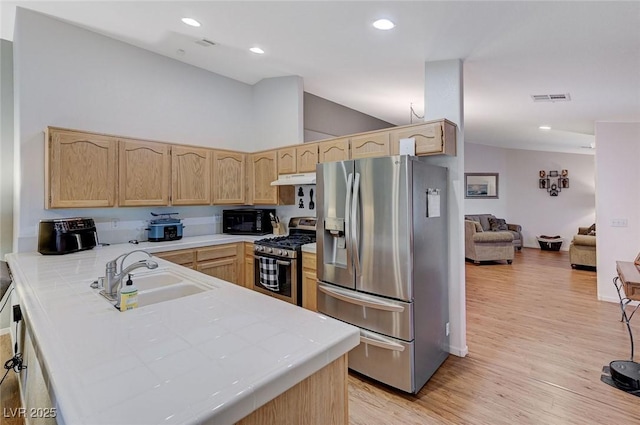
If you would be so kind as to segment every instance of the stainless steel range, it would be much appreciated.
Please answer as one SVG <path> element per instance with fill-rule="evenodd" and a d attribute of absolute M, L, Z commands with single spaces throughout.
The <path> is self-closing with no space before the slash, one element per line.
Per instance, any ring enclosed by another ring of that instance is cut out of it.
<path fill-rule="evenodd" d="M 254 289 L 260 292 L 297 305 L 302 305 L 302 258 L 301 251 L 302 245 L 316 242 L 316 217 L 294 217 L 289 220 L 289 235 L 271 238 L 260 239 L 254 242 Z"/>

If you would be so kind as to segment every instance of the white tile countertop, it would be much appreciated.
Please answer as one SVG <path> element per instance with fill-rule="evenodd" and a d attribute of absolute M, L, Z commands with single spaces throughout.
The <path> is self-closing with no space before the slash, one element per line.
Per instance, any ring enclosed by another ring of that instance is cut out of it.
<path fill-rule="evenodd" d="M 316 252 L 316 243 L 309 243 L 311 244 L 306 244 L 301 247 L 303 248 L 301 248 L 303 252 L 311 253 L 315 254 Z"/>
<path fill-rule="evenodd" d="M 214 235 L 184 238 L 180 241 L 113 245 L 61 256 L 44 256 L 38 253 L 9 254 L 7 259 L 13 274 L 18 298 L 28 325 L 60 424 L 190 424 L 201 423 L 232 424 L 343 355 L 360 342 L 357 328 L 279 300 L 156 258 L 160 269 L 174 270 L 185 276 L 212 286 L 209 291 L 120 313 L 89 284 L 98 277 L 104 275 L 106 262 L 134 249 L 146 249 L 153 252 L 259 239 L 242 236 Z"/>

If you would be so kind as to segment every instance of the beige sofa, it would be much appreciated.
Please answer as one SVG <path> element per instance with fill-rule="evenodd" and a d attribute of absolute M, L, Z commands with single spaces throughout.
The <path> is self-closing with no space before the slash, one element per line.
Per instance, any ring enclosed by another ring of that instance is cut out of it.
<path fill-rule="evenodd" d="M 483 231 L 482 227 L 479 222 L 469 220 L 465 220 L 465 258 L 472 260 L 476 265 L 483 261 L 506 261 L 508 265 L 513 262 L 515 248 L 513 244 L 514 237 L 512 232 L 508 231 Z"/>
<path fill-rule="evenodd" d="M 569 249 L 570 263 L 572 268 L 576 268 L 578 266 L 596 267 L 596 245 L 595 226 L 590 227 L 579 227 L 578 234 L 574 236 Z"/>
<path fill-rule="evenodd" d="M 465 220 L 470 220 L 475 221 L 480 223 L 484 232 L 491 231 L 496 231 L 491 229 L 491 224 L 490 219 L 496 220 L 497 218 L 492 214 L 470 214 L 465 216 Z M 511 232 L 513 236 L 513 244 L 516 249 L 521 250 L 523 245 L 522 228 L 520 225 L 516 224 L 505 223 L 507 227 L 505 230 Z"/>

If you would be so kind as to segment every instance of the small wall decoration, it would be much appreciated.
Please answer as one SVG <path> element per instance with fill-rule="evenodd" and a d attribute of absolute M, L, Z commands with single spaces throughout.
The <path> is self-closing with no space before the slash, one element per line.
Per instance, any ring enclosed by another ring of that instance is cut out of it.
<path fill-rule="evenodd" d="M 556 170 L 551 170 L 547 173 L 544 169 L 539 171 L 539 189 L 546 189 L 550 196 L 558 196 L 559 192 L 563 189 L 568 189 L 569 185 L 568 170 L 564 169 L 560 173 Z"/>
<path fill-rule="evenodd" d="M 473 198 L 478 199 L 498 199 L 498 173 L 465 173 L 465 198 L 469 199 Z"/>

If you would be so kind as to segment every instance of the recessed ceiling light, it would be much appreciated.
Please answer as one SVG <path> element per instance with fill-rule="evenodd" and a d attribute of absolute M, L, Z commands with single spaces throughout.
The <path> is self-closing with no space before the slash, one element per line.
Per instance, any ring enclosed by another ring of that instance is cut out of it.
<path fill-rule="evenodd" d="M 183 23 L 187 24 L 187 25 L 195 27 L 200 27 L 201 25 L 198 21 L 192 18 L 191 18 L 186 17 L 181 19 Z"/>
<path fill-rule="evenodd" d="M 253 47 L 249 49 L 252 52 L 258 54 L 264 54 L 265 52 L 261 48 L 257 47 Z"/>
<path fill-rule="evenodd" d="M 373 25 L 376 29 L 383 30 L 389 30 L 394 28 L 395 24 L 389 20 L 387 19 L 379 19 L 373 23 Z"/>
<path fill-rule="evenodd" d="M 539 129 L 542 130 L 551 130 L 551 128 L 552 127 L 548 126 L 542 125 L 544 126 L 539 126 Z"/>

